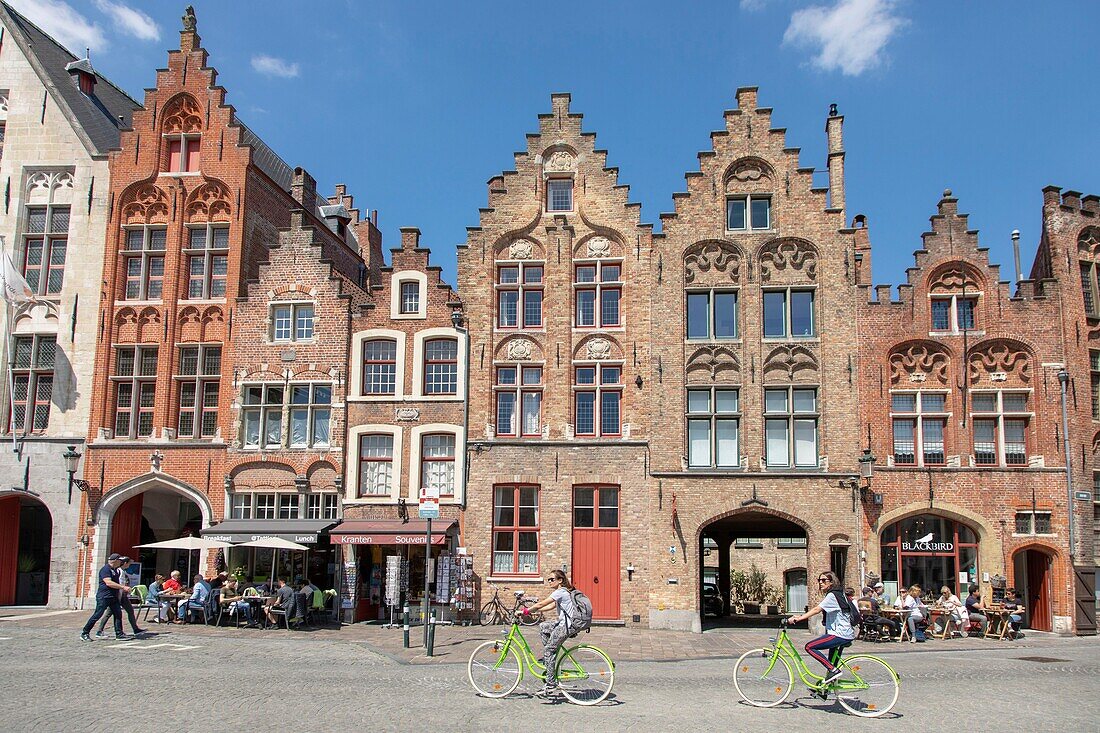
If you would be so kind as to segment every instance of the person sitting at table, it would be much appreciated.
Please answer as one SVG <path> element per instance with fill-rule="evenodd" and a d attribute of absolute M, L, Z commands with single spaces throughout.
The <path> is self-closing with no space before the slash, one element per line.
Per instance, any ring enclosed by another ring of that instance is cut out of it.
<path fill-rule="evenodd" d="M 227 572 L 222 571 L 209 581 L 210 589 L 217 589 L 224 586 L 229 576 Z"/>
<path fill-rule="evenodd" d="M 275 581 L 278 588 L 275 592 L 275 597 L 271 604 L 265 607 L 265 613 L 270 624 L 277 625 L 277 621 L 275 617 L 272 613 L 272 609 L 276 609 L 284 612 L 288 621 L 292 618 L 295 611 L 296 603 L 296 594 L 293 588 L 288 586 L 284 578 L 280 578 Z"/>
<path fill-rule="evenodd" d="M 161 601 L 159 597 L 166 581 L 165 577 L 161 574 L 156 574 L 153 581 L 148 587 L 146 599 L 146 604 L 151 605 L 156 604 L 158 610 L 155 618 L 151 619 L 151 623 L 160 623 L 162 612 L 167 619 L 167 603 Z"/>
<path fill-rule="evenodd" d="M 979 632 L 984 635 L 988 623 L 988 619 L 984 613 L 985 609 L 979 594 L 980 588 L 979 584 L 971 584 L 969 587 L 969 594 L 965 602 L 965 606 L 970 624 L 976 624 L 979 628 Z"/>
<path fill-rule="evenodd" d="M 164 581 L 161 592 L 169 594 L 176 594 L 182 591 L 182 585 L 180 581 L 181 575 L 180 570 L 172 570 L 168 579 Z"/>
<path fill-rule="evenodd" d="M 921 586 L 914 584 L 908 589 L 908 593 L 904 597 L 902 608 L 908 612 L 906 623 L 909 631 L 910 643 L 926 641 L 924 629 L 927 625 L 928 610 L 921 598 Z"/>
<path fill-rule="evenodd" d="M 964 628 L 966 621 L 965 607 L 960 599 L 951 590 L 948 586 L 941 586 L 940 595 L 936 602 L 936 606 L 947 613 L 936 622 L 935 633 L 942 634 L 949 619 L 954 621 L 958 629 Z"/>
<path fill-rule="evenodd" d="M 238 580 L 229 576 L 221 590 L 221 602 L 226 605 L 227 609 L 231 615 L 236 615 L 247 620 L 249 626 L 254 626 L 250 604 L 243 600 L 238 588 Z"/>
<path fill-rule="evenodd" d="M 1026 613 L 1026 608 L 1022 594 L 1016 588 L 1008 588 L 1005 595 L 1004 604 L 1005 610 L 1010 612 L 1009 617 L 1013 638 L 1019 638 L 1024 635 L 1020 632 L 1022 621 Z"/>
<path fill-rule="evenodd" d="M 900 634 L 901 628 L 900 624 L 897 620 L 888 618 L 881 615 L 878 597 L 873 588 L 869 587 L 863 587 L 863 596 L 858 600 L 861 604 L 865 602 L 870 606 L 871 612 L 869 616 L 865 616 L 865 623 L 873 627 L 879 627 L 884 634 L 889 638 L 893 638 Z"/>
<path fill-rule="evenodd" d="M 205 610 L 211 591 L 210 586 L 201 573 L 195 575 L 193 580 L 194 584 L 191 596 L 178 602 L 177 619 L 172 623 L 179 624 L 183 624 L 187 618 L 189 613 L 194 610 Z"/>
<path fill-rule="evenodd" d="M 883 606 L 888 606 L 891 604 L 890 600 L 886 594 L 884 585 L 881 581 L 877 581 L 872 587 L 873 592 L 880 608 Z"/>

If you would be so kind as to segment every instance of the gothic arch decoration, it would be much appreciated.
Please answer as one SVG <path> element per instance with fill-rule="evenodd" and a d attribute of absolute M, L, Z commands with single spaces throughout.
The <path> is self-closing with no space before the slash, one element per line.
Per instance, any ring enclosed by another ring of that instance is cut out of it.
<path fill-rule="evenodd" d="M 311 489 L 315 490 L 326 489 L 334 489 L 339 488 L 337 483 L 340 479 L 340 475 L 338 469 L 330 462 L 326 460 L 316 460 L 307 467 L 304 473 L 308 480 Z"/>
<path fill-rule="evenodd" d="M 157 186 L 150 184 L 139 184 L 123 194 L 122 224 L 133 225 L 155 223 L 167 223 L 169 216 L 169 206 L 167 194 Z"/>
<path fill-rule="evenodd" d="M 977 344 L 971 349 L 968 358 L 968 371 L 969 381 L 972 386 L 1027 386 L 1031 379 L 1031 363 L 1030 350 L 1022 343 L 1006 339 L 1000 339 Z"/>
<path fill-rule="evenodd" d="M 58 302 L 43 300 L 15 303 L 12 311 L 13 334 L 56 333 L 58 329 L 58 321 L 60 317 L 60 308 Z"/>
<path fill-rule="evenodd" d="M 26 202 L 32 204 L 45 203 L 58 203 L 72 200 L 74 181 L 73 173 L 68 170 L 39 170 L 29 174 L 26 183 Z"/>
<path fill-rule="evenodd" d="M 161 114 L 161 132 L 167 134 L 200 132 L 203 127 L 203 119 L 201 107 L 196 99 L 188 94 L 180 94 L 169 101 L 164 107 Z"/>
<path fill-rule="evenodd" d="M 742 279 L 744 257 L 742 249 L 734 243 L 720 240 L 707 240 L 692 245 L 684 252 L 684 284 L 709 284 L 740 283 Z"/>
<path fill-rule="evenodd" d="M 928 280 L 928 292 L 959 292 L 965 289 L 974 292 L 983 290 L 984 279 L 976 267 L 967 262 L 959 261 L 952 261 L 938 266 L 930 274 Z"/>
<path fill-rule="evenodd" d="M 771 282 L 780 272 L 790 271 L 792 275 L 797 272 L 802 272 L 810 281 L 816 281 L 818 258 L 818 251 L 815 245 L 805 240 L 796 238 L 781 238 L 766 243 L 760 247 L 758 257 L 761 281 L 765 283 Z"/>
<path fill-rule="evenodd" d="M 1080 255 L 1095 259 L 1100 253 L 1100 227 L 1094 226 L 1088 226 L 1081 231 L 1077 240 L 1078 251 Z"/>
<path fill-rule="evenodd" d="M 202 319 L 199 309 L 193 306 L 190 306 L 183 309 L 180 313 L 177 322 L 178 334 L 178 340 L 183 343 L 199 342 L 203 340 L 202 327 Z"/>
<path fill-rule="evenodd" d="M 206 181 L 188 195 L 185 210 L 186 217 L 189 222 L 206 221 L 229 221 L 231 217 L 230 191 L 221 181 L 211 179 Z"/>
<path fill-rule="evenodd" d="M 743 191 L 749 188 L 764 190 L 768 189 L 772 186 L 775 179 L 774 169 L 765 161 L 756 157 L 742 157 L 729 165 L 723 175 L 723 182 L 727 191 L 734 190 Z"/>
<path fill-rule="evenodd" d="M 559 144 L 550 147 L 542 153 L 543 169 L 544 173 L 574 173 L 577 167 L 577 154 L 575 150 L 566 145 Z"/>
<path fill-rule="evenodd" d="M 282 460 L 271 460 L 259 462 L 253 460 L 234 467 L 230 470 L 230 478 L 233 491 L 245 490 L 250 491 L 266 489 L 295 489 L 298 473 L 292 464 Z"/>
<path fill-rule="evenodd" d="M 938 343 L 923 341 L 912 341 L 896 345 L 891 350 L 888 357 L 888 363 L 890 371 L 890 383 L 892 387 L 930 383 L 939 386 L 946 386 L 948 382 L 949 352 Z"/>
<path fill-rule="evenodd" d="M 741 364 L 738 354 L 732 347 L 724 345 L 706 345 L 698 348 L 690 355 L 687 362 L 686 371 L 689 383 L 696 380 L 704 380 L 717 381 L 721 375 L 740 382 Z"/>
<path fill-rule="evenodd" d="M 137 321 L 137 313 L 132 307 L 124 307 L 119 310 L 115 316 L 114 323 L 115 338 L 113 339 L 118 343 L 134 343 L 138 340 Z"/>
<path fill-rule="evenodd" d="M 526 237 L 518 237 L 499 243 L 494 254 L 496 260 L 512 260 L 519 261 L 534 260 L 538 261 L 545 260 L 545 252 L 543 246 L 534 240 Z"/>
<path fill-rule="evenodd" d="M 600 361 L 604 360 L 617 361 L 623 361 L 623 351 L 621 345 L 613 339 L 600 335 L 594 335 L 586 338 L 579 343 L 573 354 L 573 361 Z"/>
<path fill-rule="evenodd" d="M 162 336 L 161 327 L 161 315 L 159 310 L 154 307 L 150 306 L 143 309 L 138 316 L 137 323 L 137 337 L 140 342 L 159 342 Z"/>
<path fill-rule="evenodd" d="M 764 361 L 762 370 L 765 382 L 779 378 L 785 378 L 790 382 L 796 381 L 796 377 L 813 377 L 812 381 L 816 380 L 819 369 L 819 361 L 816 355 L 807 347 L 799 344 L 778 346 L 769 353 Z"/>
<path fill-rule="evenodd" d="M 612 234 L 606 231 L 591 234 L 580 239 L 573 248 L 573 259 L 581 259 L 623 258 L 624 254 L 622 240 L 617 233 Z"/>
<path fill-rule="evenodd" d="M 496 361 L 544 361 L 543 352 L 539 344 L 532 339 L 521 336 L 514 336 L 506 339 L 499 344 L 494 357 Z"/>
<path fill-rule="evenodd" d="M 221 307 L 217 306 L 209 306 L 203 312 L 201 318 L 201 340 L 205 342 L 208 341 L 221 341 L 224 336 L 224 314 Z"/>

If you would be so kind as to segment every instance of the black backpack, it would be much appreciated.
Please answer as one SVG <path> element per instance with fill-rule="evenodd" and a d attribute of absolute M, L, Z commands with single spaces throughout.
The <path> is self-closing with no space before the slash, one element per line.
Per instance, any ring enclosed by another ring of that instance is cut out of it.
<path fill-rule="evenodd" d="M 853 630 L 858 631 L 862 622 L 862 615 L 856 603 L 847 598 L 843 591 L 839 589 L 835 589 L 829 592 L 836 600 L 840 608 L 840 612 L 847 614 L 851 626 Z"/>

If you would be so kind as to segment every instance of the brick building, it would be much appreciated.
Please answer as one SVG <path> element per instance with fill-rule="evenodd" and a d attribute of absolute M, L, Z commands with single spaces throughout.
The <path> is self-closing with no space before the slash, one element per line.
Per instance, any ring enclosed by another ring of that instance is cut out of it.
<path fill-rule="evenodd" d="M 356 233 L 358 224 L 369 238 L 379 240 L 379 233 L 368 219 L 360 225 L 358 212 L 343 186 L 320 207 L 312 176 L 299 168 L 294 171 L 290 191 L 297 206 L 290 211 L 290 227 L 280 232 L 244 293 L 236 299 L 232 345 L 223 364 L 231 364 L 232 388 L 224 482 L 225 515 L 201 534 L 228 542 L 246 542 L 258 536 L 276 536 L 309 547 L 309 553 L 278 553 L 276 574 L 291 580 L 304 575 L 322 589 L 338 587 L 337 558 L 327 534 L 340 518 L 346 423 L 346 375 L 350 317 L 368 302 L 366 268 Z M 270 548 L 232 548 L 226 559 L 229 567 L 263 579 L 270 576 L 273 560 Z M 211 488 L 220 496 L 222 486 Z"/>
<path fill-rule="evenodd" d="M 347 385 L 348 433 L 344 469 L 347 482 L 344 500 L 344 521 L 332 531 L 333 542 L 343 547 L 345 618 L 350 621 L 384 618 L 386 596 L 399 603 L 409 599 L 416 609 L 423 597 L 427 521 L 418 519 L 419 493 L 427 488 L 439 498 L 439 518 L 432 523 L 432 558 L 453 554 L 458 546 L 461 509 L 465 505 L 464 454 L 467 344 L 465 330 L 461 328 L 461 303 L 450 286 L 441 280 L 441 268 L 429 264 L 430 250 L 419 245 L 420 231 L 414 228 L 401 229 L 401 247 L 392 249 L 390 266 L 383 263 L 380 239 L 369 251 L 371 301 L 352 315 Z M 408 562 L 404 596 L 398 579 L 387 588 L 386 565 L 391 556 Z"/>
<path fill-rule="evenodd" d="M 581 115 L 570 112 L 569 95 L 555 94 L 550 113 L 539 115 L 539 132 L 528 135 L 526 149 L 515 156 L 515 169 L 489 179 L 489 202 L 458 254 L 460 292 L 465 302 L 471 336 L 469 497 L 463 539 L 484 579 L 540 593 L 542 578 L 551 568 L 568 567 L 576 584 L 592 597 L 596 618 L 614 620 L 646 617 L 649 602 L 646 572 L 648 557 L 649 490 L 646 443 L 650 427 L 649 405 L 655 385 L 650 356 L 650 293 L 654 271 L 650 226 L 639 223 L 640 205 L 628 202 L 628 188 L 618 182 L 618 170 L 606 166 L 606 151 L 596 149 L 594 134 L 581 131 Z"/>
<path fill-rule="evenodd" d="M 6 191 L 0 222 L 3 248 L 37 296 L 37 301 L 18 303 L 0 313 L 6 337 L 10 326 L 14 394 L 9 394 L 7 340 L 0 361 L 5 377 L 0 388 L 0 443 L 0 573 L 0 604 L 72 606 L 80 553 L 80 497 L 71 498 L 64 456 L 69 447 L 82 454 L 92 393 L 91 380 L 97 333 L 97 314 L 109 194 L 108 151 L 118 145 L 120 128 L 127 126 L 138 104 L 95 70 L 87 58 L 78 58 L 4 3 L 0 8 L 0 176 Z M 13 436 L 18 442 L 18 452 L 12 452 Z"/>
<path fill-rule="evenodd" d="M 228 345 L 235 342 L 236 299 L 247 295 L 247 283 L 259 277 L 261 264 L 301 204 L 290 195 L 293 170 L 236 117 L 200 42 L 193 13 L 184 16 L 179 49 L 169 52 L 167 68 L 161 70 L 110 159 L 111 185 L 95 367 L 85 474 L 90 483 L 85 516 L 93 541 L 86 570 L 93 571 L 112 550 L 142 558 L 143 576 L 187 565 L 186 555 L 163 551 L 137 553 L 133 545 L 193 534 L 225 516 L 227 453 L 241 411 L 233 408 L 240 388 Z M 288 327 L 281 315 L 272 328 L 302 328 L 306 314 L 299 310 Z"/>
<path fill-rule="evenodd" d="M 881 574 L 889 596 L 915 582 L 935 594 L 945 584 L 961 596 L 969 583 L 980 583 L 987 598 L 992 594 L 991 579 L 1000 576 L 1025 594 L 1032 628 L 1070 630 L 1073 614 L 1073 575 L 1068 553 L 1065 468 L 1059 371 L 1068 358 L 1062 325 L 1066 307 L 1059 286 L 1072 281 L 1051 279 L 1049 270 L 1034 280 L 1003 281 L 950 192 L 946 190 L 895 301 L 888 286 L 875 287 L 875 298 L 860 298 L 861 417 L 879 461 L 870 489 L 882 500 L 869 503 L 866 547 L 869 567 Z"/>

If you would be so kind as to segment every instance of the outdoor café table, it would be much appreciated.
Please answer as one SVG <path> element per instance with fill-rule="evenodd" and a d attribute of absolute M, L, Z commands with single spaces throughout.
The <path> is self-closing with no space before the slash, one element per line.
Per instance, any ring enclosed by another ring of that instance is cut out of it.
<path fill-rule="evenodd" d="M 985 608 L 984 612 L 988 620 L 985 633 L 983 638 L 995 638 L 1003 641 L 1008 635 L 1012 634 L 1010 617 L 1015 610 L 1011 609 L 1007 609 L 999 605 L 990 605 Z"/>
<path fill-rule="evenodd" d="M 268 625 L 267 617 L 263 609 L 269 602 L 273 602 L 277 596 L 270 596 L 250 595 L 248 596 L 240 596 L 233 599 L 247 602 L 251 607 L 253 620 L 259 622 L 266 628 Z"/>
<path fill-rule="evenodd" d="M 899 643 L 910 638 L 907 621 L 910 612 L 906 609 L 901 609 L 890 607 L 880 607 L 880 614 L 885 617 L 897 620 L 900 624 L 901 628 L 901 632 L 898 638 Z"/>
<path fill-rule="evenodd" d="M 178 605 L 179 601 L 190 597 L 190 593 L 181 592 L 175 593 L 162 592 L 158 595 L 157 602 L 167 602 L 168 606 L 168 611 L 169 623 L 177 617 Z"/>
<path fill-rule="evenodd" d="M 942 640 L 949 637 L 952 628 L 959 629 L 958 624 L 953 614 L 953 612 L 941 606 L 928 606 L 929 615 L 929 619 L 934 630 L 936 620 L 942 617 L 942 630 L 939 634 L 931 633 L 931 635 Z"/>

